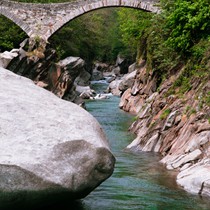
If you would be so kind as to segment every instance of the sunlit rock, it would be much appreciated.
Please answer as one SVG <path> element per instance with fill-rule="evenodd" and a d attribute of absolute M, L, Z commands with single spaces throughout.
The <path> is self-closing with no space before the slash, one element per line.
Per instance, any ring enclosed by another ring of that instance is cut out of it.
<path fill-rule="evenodd" d="M 192 193 L 203 195 L 207 195 L 210 196 L 210 166 L 208 162 L 208 164 L 198 163 L 179 173 L 177 177 L 177 182 L 186 190 Z"/>
<path fill-rule="evenodd" d="M 98 100 L 109 99 L 110 98 L 110 94 L 98 94 L 92 99 Z M 112 94 L 111 93 L 111 95 L 112 95 Z"/>
<path fill-rule="evenodd" d="M 0 191 L 13 203 L 14 198 L 25 199 L 35 194 L 35 199 L 45 196 L 58 196 L 63 193 L 69 199 L 76 199 L 84 197 L 88 194 L 112 174 L 115 160 L 110 150 L 105 136 L 102 129 L 94 117 L 78 106 L 72 103 L 60 99 L 53 94 L 37 86 L 29 79 L 19 76 L 2 68 L 0 68 L 0 136 L 0 145 L 1 149 L 0 158 Z M 0 196 L 0 202 L 2 205 L 4 197 Z"/>
<path fill-rule="evenodd" d="M 136 75 L 136 71 L 134 71 L 132 72 L 127 74 L 123 76 L 120 83 L 118 89 L 119 87 L 119 90 L 123 92 L 127 90 L 129 88 L 131 88 L 134 83 L 134 80 Z"/>
<path fill-rule="evenodd" d="M 122 80 L 118 79 L 113 81 L 109 84 L 107 91 L 113 94 L 113 95 L 120 96 L 122 92 L 119 90 L 119 84 L 122 82 L 120 81 Z"/>
<path fill-rule="evenodd" d="M 90 99 L 90 98 L 95 96 L 95 92 L 94 90 L 89 87 L 91 86 L 81 86 L 77 85 L 76 88 L 76 92 L 78 92 L 80 98 L 81 97 L 83 99 Z"/>
<path fill-rule="evenodd" d="M 136 63 L 131 64 L 128 68 L 128 73 L 130 73 L 136 70 Z"/>

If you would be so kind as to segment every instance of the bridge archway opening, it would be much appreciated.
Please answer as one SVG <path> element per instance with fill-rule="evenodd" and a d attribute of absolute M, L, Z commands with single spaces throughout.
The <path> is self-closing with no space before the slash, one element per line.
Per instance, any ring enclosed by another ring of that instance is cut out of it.
<path fill-rule="evenodd" d="M 157 7 L 157 3 L 159 0 L 108 0 L 72 0 L 68 2 L 60 3 L 53 3 L 51 4 L 47 3 L 43 4 L 37 3 L 29 3 L 29 1 L 23 3 L 22 0 L 10 1 L 12 0 L 1 0 L 0 5 L 0 13 L 10 19 L 18 25 L 27 33 L 30 38 L 38 37 L 38 38 L 46 41 L 58 30 L 64 25 L 73 19 L 79 16 L 89 12 L 103 8 L 112 7 L 121 7 L 136 8 L 142 10 L 149 11 L 155 13 L 159 13 L 159 8 Z"/>
<path fill-rule="evenodd" d="M 106 7 L 102 7 L 94 8 L 86 12 L 83 12 L 79 14 L 74 16 L 67 21 L 67 22 L 62 25 L 58 25 L 53 32 L 49 37 L 49 38 L 55 34 L 53 33 L 55 33 L 66 25 L 70 22 L 75 20 L 76 19 L 82 17 L 80 16 L 88 15 L 90 13 L 98 12 L 98 11 L 110 9 L 128 9 L 142 11 L 147 13 L 151 13 L 152 12 L 144 9 L 128 6 L 108 6 Z M 82 9 L 77 9 L 80 10 Z"/>
<path fill-rule="evenodd" d="M 119 1 L 106 1 L 106 5 L 104 5 L 104 1 L 102 0 L 100 0 L 98 4 L 93 3 L 88 5 L 88 7 L 82 6 L 79 7 L 72 12 L 72 14 L 67 15 L 64 22 L 61 24 L 58 22 L 56 23 L 51 31 L 50 35 L 48 35 L 47 39 L 51 37 L 54 33 L 65 25 L 69 23 L 71 21 L 83 15 L 87 14 L 91 12 L 97 11 L 102 9 L 113 8 L 124 8 L 140 10 L 146 12 L 159 13 L 160 11 L 158 7 L 154 6 L 154 2 L 152 3 L 148 2 L 146 3 L 143 1 L 132 0 L 126 1 L 121 0 Z M 121 5 L 121 2 L 125 2 L 123 3 Z"/>
<path fill-rule="evenodd" d="M 0 14 L 0 35 L 1 33 L 0 40 L 0 52 L 2 52 L 6 50 L 10 50 L 14 48 L 19 48 L 19 44 L 26 38 L 28 37 L 28 36 L 24 30 L 10 18 Z"/>
<path fill-rule="evenodd" d="M 53 47 L 58 49 L 61 54 L 61 59 L 71 55 L 72 56 L 77 56 L 82 58 L 85 60 L 99 60 L 103 62 L 110 62 L 110 60 L 115 61 L 117 57 L 117 55 L 123 53 L 123 54 L 128 53 L 124 56 L 129 56 L 134 62 L 136 58 L 136 43 L 130 45 L 130 49 L 122 43 L 121 33 L 119 29 L 119 21 L 115 21 L 118 19 L 117 14 L 118 13 L 123 10 L 126 11 L 130 11 L 130 14 L 134 14 L 131 18 L 135 18 L 135 14 L 141 14 L 144 19 L 143 14 L 149 16 L 153 15 L 147 11 L 141 10 L 135 8 L 129 7 L 122 7 L 116 6 L 114 7 L 110 7 L 95 9 L 74 18 L 64 25 L 51 36 L 48 42 L 53 45 Z M 65 52 L 63 52 L 63 47 L 65 47 Z M 64 39 L 60 40 L 62 36 Z"/>

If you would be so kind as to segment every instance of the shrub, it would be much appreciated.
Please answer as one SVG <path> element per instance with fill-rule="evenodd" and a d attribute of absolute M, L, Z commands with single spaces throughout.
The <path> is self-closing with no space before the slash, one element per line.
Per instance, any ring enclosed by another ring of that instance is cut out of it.
<path fill-rule="evenodd" d="M 166 24 L 166 28 L 169 32 L 169 36 L 167 40 L 167 44 L 171 46 L 176 50 L 183 53 L 189 53 L 192 47 L 195 43 L 199 42 L 200 39 L 209 37 L 210 31 L 210 7 L 209 0 L 175 0 L 173 9 L 168 12 L 166 19 L 167 23 Z"/>
<path fill-rule="evenodd" d="M 166 119 L 171 112 L 171 110 L 169 109 L 165 109 L 160 116 L 160 118 L 161 120 Z"/>

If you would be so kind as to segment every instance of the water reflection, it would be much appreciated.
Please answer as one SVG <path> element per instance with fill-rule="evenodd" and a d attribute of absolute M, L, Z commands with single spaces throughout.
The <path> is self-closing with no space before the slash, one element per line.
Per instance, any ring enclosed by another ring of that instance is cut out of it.
<path fill-rule="evenodd" d="M 75 201 L 73 201 L 69 200 L 69 196 L 70 197 L 68 193 L 60 193 L 52 195 L 51 193 L 50 197 L 48 193 L 44 194 L 35 192 L 19 192 L 17 193 L 0 193 L 0 210 L 44 210 L 49 209 L 70 210 L 83 210 L 87 209 L 84 206 L 83 202 L 81 200 Z"/>

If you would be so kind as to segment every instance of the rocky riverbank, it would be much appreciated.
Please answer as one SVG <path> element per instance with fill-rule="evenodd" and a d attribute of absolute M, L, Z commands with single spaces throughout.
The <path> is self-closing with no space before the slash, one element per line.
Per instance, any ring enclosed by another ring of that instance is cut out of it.
<path fill-rule="evenodd" d="M 95 80 L 105 79 L 110 83 L 107 91 L 113 94 L 121 97 L 120 108 L 137 116 L 134 122 L 129 129 L 137 135 L 136 139 L 126 148 L 136 151 L 151 151 L 160 153 L 163 157 L 161 161 L 165 165 L 168 170 L 177 170 L 177 182 L 188 191 L 193 193 L 210 196 L 210 108 L 203 97 L 209 97 L 210 87 L 210 83 L 208 77 L 205 82 L 198 79 L 192 80 L 191 88 L 179 95 L 179 87 L 172 91 L 173 85 L 180 77 L 185 68 L 182 64 L 164 81 L 158 86 L 158 78 L 151 72 L 147 70 L 146 62 L 144 60 L 139 64 L 134 64 L 127 68 L 127 63 L 118 56 L 115 66 L 110 66 L 100 63 L 96 63 L 92 72 L 88 72 L 85 67 L 85 62 L 81 58 L 69 57 L 56 63 L 52 62 L 55 51 L 46 51 L 45 59 L 39 58 L 32 61 L 26 56 L 22 56 L 21 48 L 19 52 L 19 58 L 16 54 L 11 57 L 16 57 L 9 65 L 10 70 L 18 74 L 28 77 L 34 81 L 37 85 L 49 90 L 61 98 L 74 102 L 78 104 L 82 104 L 82 99 L 102 99 L 106 96 L 99 96 L 95 97 L 94 92 L 89 86 L 91 78 Z M 4 55 L 7 59 L 8 54 Z M 10 63 L 7 61 L 2 63 Z"/>
<path fill-rule="evenodd" d="M 87 66 L 86 62 L 82 58 L 78 57 L 74 57 L 70 56 L 62 60 L 58 61 L 56 51 L 48 46 L 44 52 L 38 48 L 30 52 L 25 51 L 24 48 L 27 44 L 28 40 L 27 39 L 21 43 L 19 49 L 13 49 L 12 51 L 0 53 L 0 67 L 6 68 L 15 73 L 16 74 L 26 77 L 32 80 L 37 85 L 53 93 L 60 98 L 65 100 L 70 101 L 79 105 L 85 107 L 84 99 L 102 99 L 106 96 L 100 96 L 96 95 L 94 91 L 90 87 L 90 81 L 94 80 L 94 81 L 107 79 L 108 82 L 115 80 L 113 83 L 116 83 L 116 79 L 121 78 L 123 74 L 128 72 L 129 63 L 127 59 L 122 58 L 118 55 L 115 65 L 108 65 L 104 63 L 96 62 L 90 66 Z M 120 96 L 120 92 L 116 94 Z"/>
<path fill-rule="evenodd" d="M 178 173 L 176 182 L 189 192 L 204 195 L 210 196 L 210 125 L 209 121 L 210 117 L 210 107 L 204 103 L 203 97 L 209 94 L 210 88 L 210 84 L 209 80 L 201 81 L 195 79 L 191 86 L 190 90 L 181 95 L 175 93 L 171 94 L 171 88 L 184 69 L 184 65 L 175 73 L 162 83 L 157 90 L 157 78 L 151 73 L 147 71 L 146 64 L 142 64 L 136 67 L 135 81 L 131 87 L 124 91 L 119 106 L 124 110 L 132 113 L 136 115 L 135 122 L 131 125 L 130 130 L 136 134 L 136 139 L 126 148 L 137 151 L 152 151 L 160 153 L 163 157 L 161 161 L 169 170 L 176 170 Z"/>

